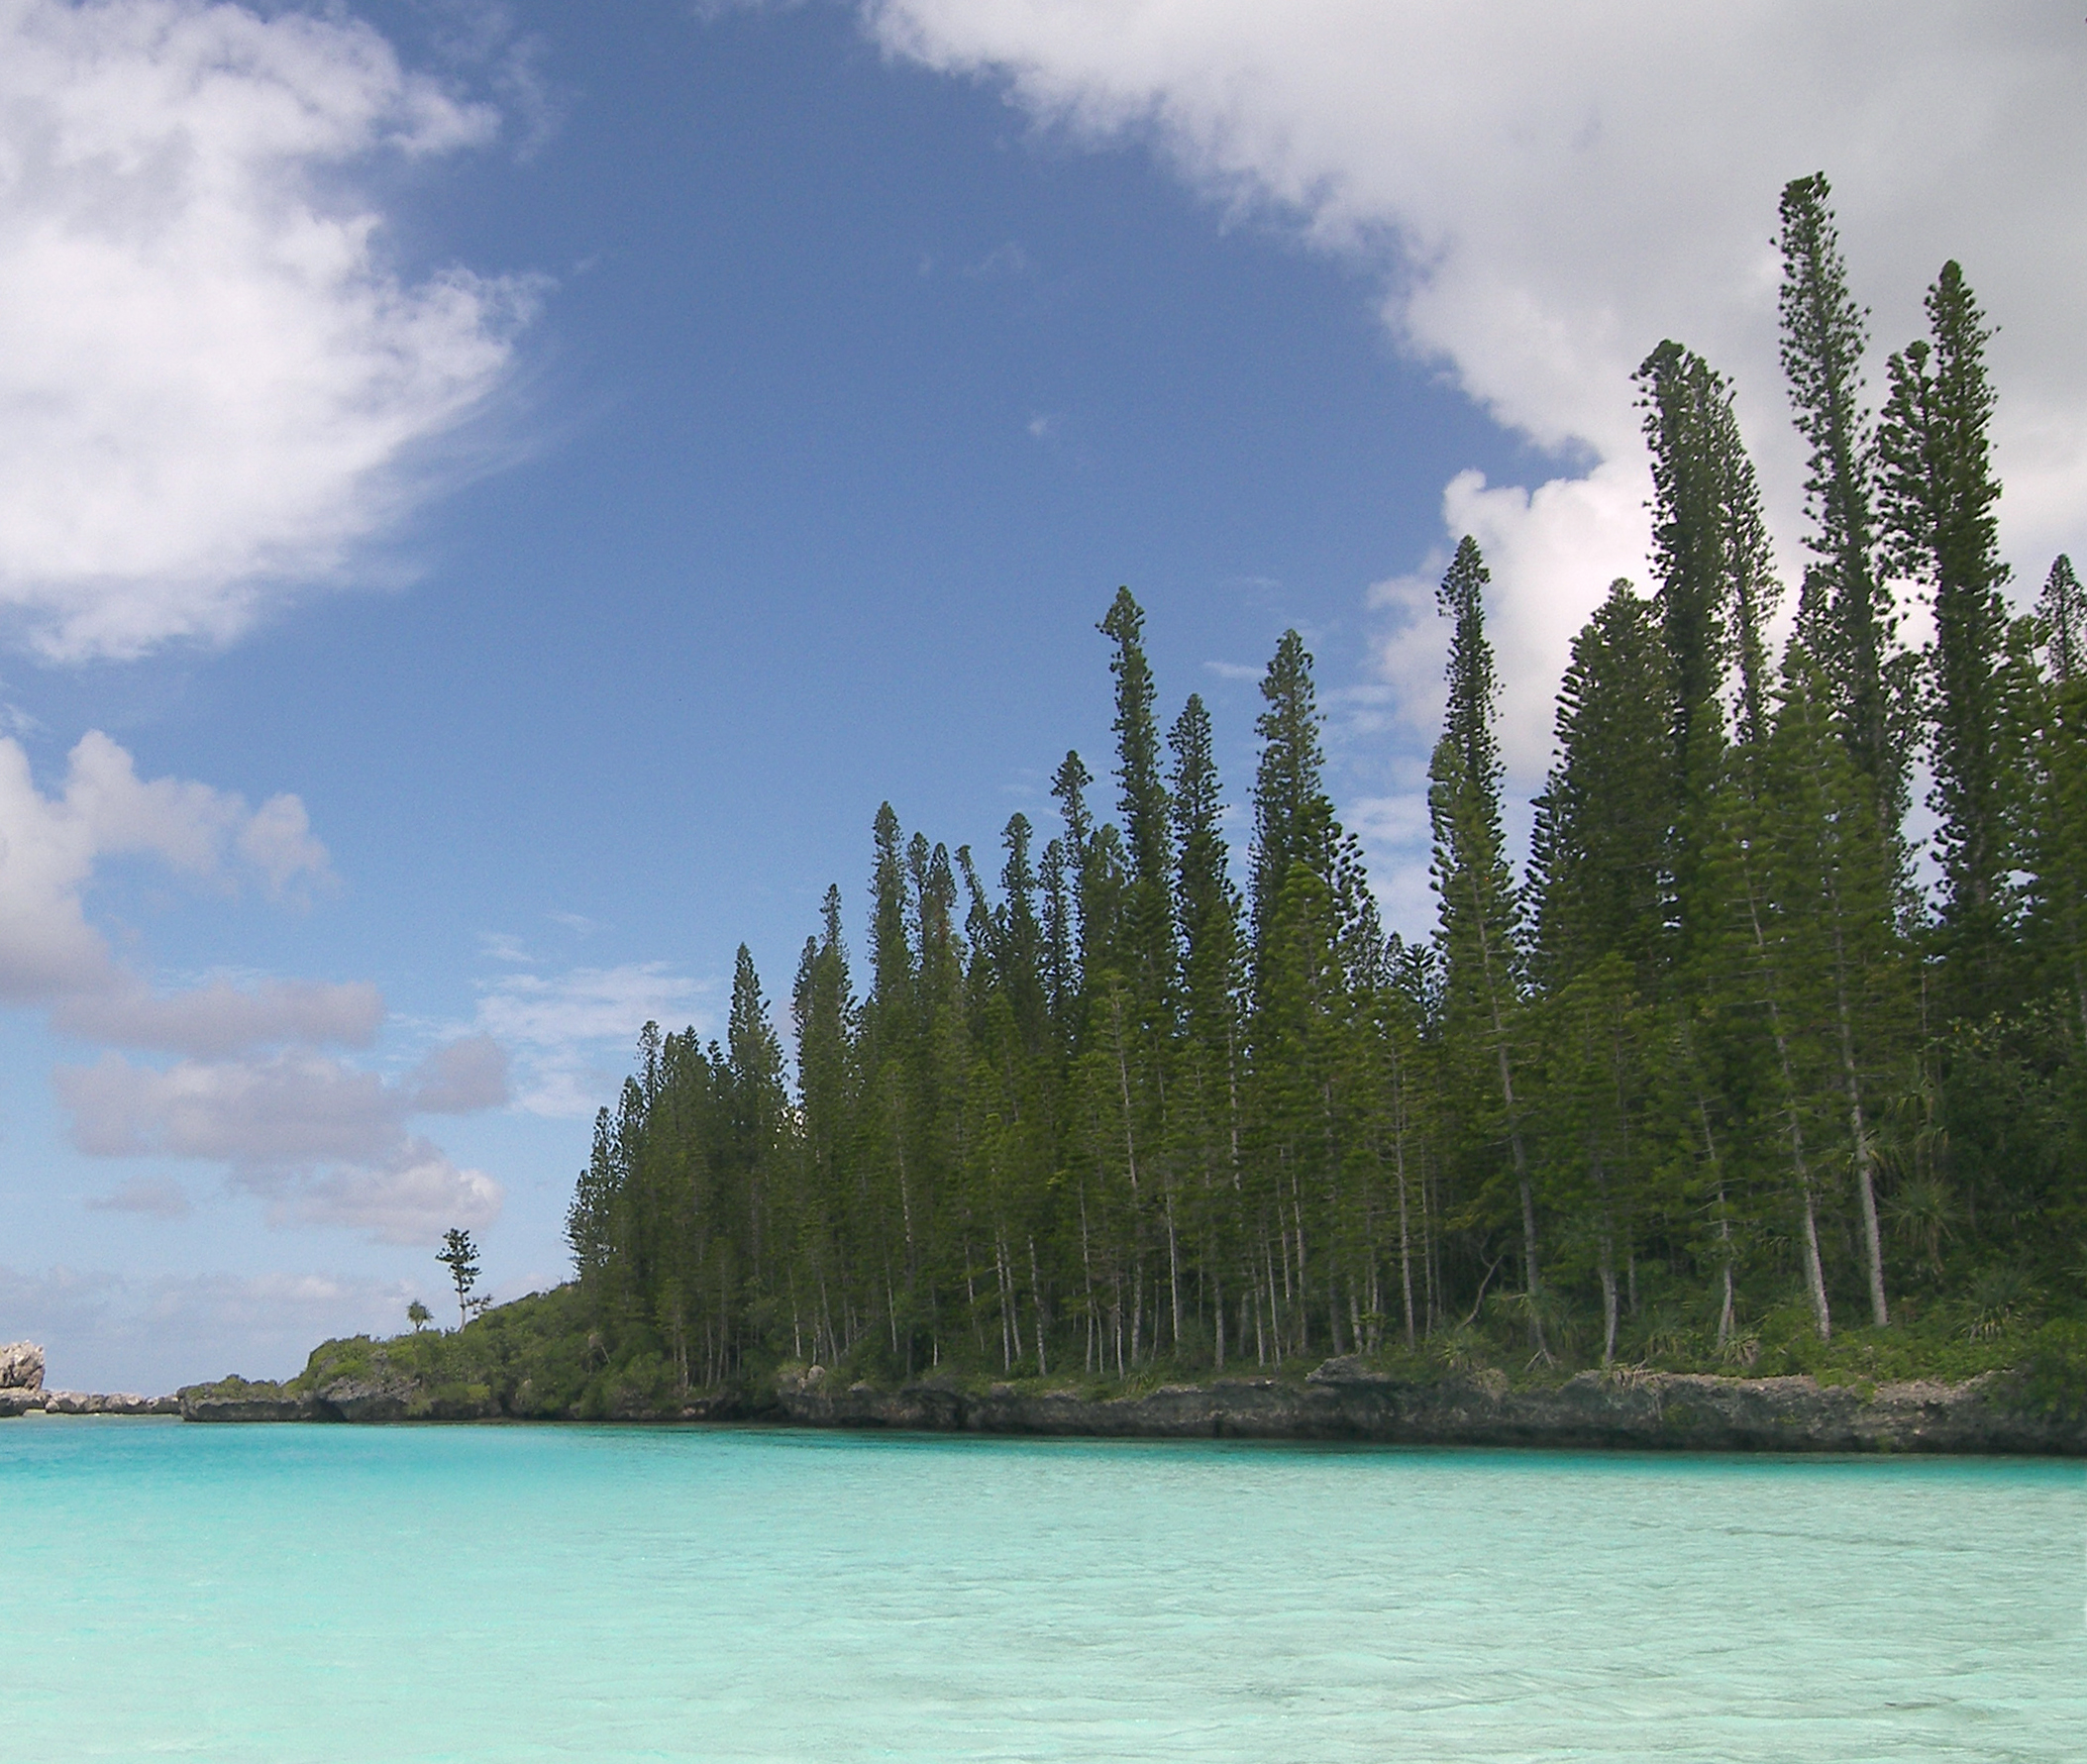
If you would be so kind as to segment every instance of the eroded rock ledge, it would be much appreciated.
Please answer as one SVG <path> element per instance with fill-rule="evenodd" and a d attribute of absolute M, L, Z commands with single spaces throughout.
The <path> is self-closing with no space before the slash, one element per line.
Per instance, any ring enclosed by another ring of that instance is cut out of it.
<path fill-rule="evenodd" d="M 1552 1389 L 1513 1389 L 1498 1372 L 1416 1383 L 1336 1358 L 1300 1381 L 1246 1377 L 1164 1387 L 1136 1396 L 1096 1397 L 994 1386 L 982 1393 L 931 1380 L 888 1391 L 841 1381 L 816 1369 L 783 1375 L 769 1394 L 698 1399 L 667 1410 L 634 1403 L 611 1410 L 611 1420 L 761 1421 L 802 1426 L 1097 1437 L 1273 1439 L 1600 1449 L 2087 1455 L 2087 1423 L 2026 1408 L 2016 1379 L 1995 1373 L 1957 1386 L 1929 1382 L 1823 1388 L 1810 1377 L 1748 1379 L 1666 1373 L 1583 1373 Z M 393 1421 L 493 1419 L 537 1413 L 480 1386 L 428 1392 L 405 1380 L 341 1380 L 310 1391 L 231 1380 L 181 1393 L 180 1413 L 194 1421 Z"/>
<path fill-rule="evenodd" d="M 777 1396 L 782 1417 L 798 1424 L 1109 1437 L 1264 1438 L 1411 1444 L 1740 1451 L 2013 1453 L 2087 1455 L 2087 1422 L 2025 1412 L 2007 1375 L 1993 1374 L 1956 1386 L 1929 1382 L 1823 1388 L 1810 1377 L 1751 1379 L 1666 1373 L 1581 1374 L 1553 1389 L 1512 1389 L 1499 1374 L 1416 1383 L 1370 1371 L 1353 1360 L 1331 1360 L 1300 1384 L 1264 1378 L 1217 1379 L 1207 1384 L 1163 1387 L 1145 1395 L 1092 1401 L 1071 1393 L 1026 1393 L 1001 1385 L 981 1396 L 921 1384 L 885 1394 L 863 1385 L 833 1390 L 826 1378 L 786 1380 Z"/>

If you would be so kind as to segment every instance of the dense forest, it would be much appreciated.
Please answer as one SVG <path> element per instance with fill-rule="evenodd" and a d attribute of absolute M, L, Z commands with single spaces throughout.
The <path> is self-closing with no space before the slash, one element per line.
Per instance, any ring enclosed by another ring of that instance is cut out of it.
<path fill-rule="evenodd" d="M 852 967 L 837 886 L 790 986 L 795 1077 L 744 947 L 723 1043 L 648 1029 L 616 1109 L 602 1111 L 569 1216 L 580 1302 L 603 1351 L 686 1392 L 795 1358 L 894 1377 L 938 1367 L 1019 1377 L 1281 1367 L 1344 1353 L 1432 1355 L 1437 1364 L 1806 1366 L 1831 1341 L 1981 1341 L 2077 1309 L 2087 1262 L 2087 597 L 2065 557 L 2015 614 L 1998 544 L 1987 320 L 1953 260 L 1927 292 L 1927 334 L 1887 357 L 1879 406 L 1865 398 L 1866 314 L 1851 294 L 1823 175 L 1793 181 L 1781 197 L 1781 340 L 1790 405 L 1807 451 L 1807 562 L 1788 607 L 1728 381 L 1687 347 L 1661 342 L 1635 375 L 1656 499 L 1647 591 L 1618 579 L 1573 644 L 1525 875 L 1506 854 L 1485 560 L 1466 537 L 1438 590 L 1451 629 L 1446 719 L 1428 774 L 1438 924 L 1425 944 L 1384 934 L 1359 851 L 1326 793 L 1311 658 L 1292 631 L 1267 666 L 1241 890 L 1205 706 L 1193 694 L 1164 730 L 1137 601 L 1121 590 L 1098 625 L 1113 654 L 1113 820 L 1077 752 L 1054 773 L 1055 828 L 1013 815 L 989 860 L 875 816 L 865 965 Z M 1911 647 L 1903 619 L 1918 603 L 1932 638 Z"/>

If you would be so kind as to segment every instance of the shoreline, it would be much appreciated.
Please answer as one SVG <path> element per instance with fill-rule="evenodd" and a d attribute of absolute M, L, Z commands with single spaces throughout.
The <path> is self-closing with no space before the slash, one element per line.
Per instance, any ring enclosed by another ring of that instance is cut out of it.
<path fill-rule="evenodd" d="M 178 1415 L 183 1412 L 179 1395 L 149 1398 L 130 1393 L 103 1394 L 37 1389 L 0 1388 L 0 1417 L 19 1417 L 29 1413 L 49 1415 Z"/>
<path fill-rule="evenodd" d="M 699 1397 L 671 1407 L 634 1403 L 595 1416 L 533 1412 L 499 1401 L 484 1387 L 431 1391 L 401 1378 L 339 1379 L 311 1390 L 237 1381 L 184 1389 L 177 1400 L 183 1420 L 205 1423 L 295 1421 L 365 1424 L 515 1419 L 632 1422 L 758 1422 L 807 1428 L 959 1432 L 1012 1436 L 1121 1438 L 1217 1438 L 1586 1450 L 2087 1456 L 2087 1420 L 2027 1410 L 2012 1376 L 1993 1372 L 1957 1385 L 1932 1381 L 1822 1387 L 1811 1376 L 1752 1378 L 1628 1370 L 1581 1373 L 1554 1387 L 1515 1389 L 1499 1373 L 1421 1381 L 1376 1372 L 1351 1359 L 1333 1359 L 1300 1380 L 1258 1376 L 1165 1385 L 1137 1394 L 1095 1395 L 994 1384 L 980 1392 L 949 1380 L 916 1380 L 893 1389 L 842 1384 L 817 1368 L 783 1374 L 763 1391 Z"/>

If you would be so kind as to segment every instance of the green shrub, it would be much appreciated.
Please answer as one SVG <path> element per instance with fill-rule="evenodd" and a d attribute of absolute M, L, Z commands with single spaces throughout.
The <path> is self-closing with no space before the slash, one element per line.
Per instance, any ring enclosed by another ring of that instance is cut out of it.
<path fill-rule="evenodd" d="M 2029 1340 L 2029 1351 L 2024 1362 L 2024 1395 L 2030 1406 L 2038 1412 L 2073 1421 L 2087 1415 L 2087 1321 L 2055 1320 L 2045 1324 Z"/>

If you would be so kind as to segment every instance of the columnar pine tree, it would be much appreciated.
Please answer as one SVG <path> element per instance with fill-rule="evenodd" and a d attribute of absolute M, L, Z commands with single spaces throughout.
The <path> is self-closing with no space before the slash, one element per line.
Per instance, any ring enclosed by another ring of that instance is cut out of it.
<path fill-rule="evenodd" d="M 2069 999 L 2079 1033 L 2071 1054 L 2080 1091 L 2087 1097 L 2087 599 L 2068 558 L 2061 554 L 2050 568 L 2038 609 L 2045 645 L 2047 679 L 2032 774 L 2034 779 L 2028 847 L 2031 939 L 2047 968 L 2053 990 Z"/>
<path fill-rule="evenodd" d="M 1758 742 L 1765 730 L 1768 677 L 1765 631 L 1778 595 L 1755 473 L 1739 437 L 1731 388 L 1701 357 L 1667 340 L 1640 366 L 1637 373 L 1655 486 L 1654 565 L 1661 581 L 1660 609 L 1674 674 L 1675 750 L 1686 783 L 1696 764 L 1698 726 L 1710 718 L 1729 667 L 1737 670 L 1735 734 L 1743 744 Z"/>
<path fill-rule="evenodd" d="M 1246 1248 L 1239 1221 L 1242 1175 L 1242 1075 L 1240 900 L 1231 881 L 1209 715 L 1200 695 L 1192 694 L 1169 734 L 1174 763 L 1171 795 L 1177 863 L 1174 905 L 1182 953 L 1180 1101 L 1175 1117 L 1183 1164 L 1200 1185 L 1200 1255 L 1209 1276 L 1213 1363 L 1221 1369 L 1227 1355 L 1226 1300 L 1252 1284 L 1241 1263 Z"/>
<path fill-rule="evenodd" d="M 1665 887 L 1672 786 L 1666 696 L 1670 666 L 1651 608 L 1621 579 L 1574 641 L 1555 715 L 1557 756 L 1536 806 L 1531 877 L 1538 909 L 1533 963 L 1545 985 L 1558 987 L 1614 953 L 1624 961 L 1638 989 L 1651 996 L 1664 955 Z"/>
<path fill-rule="evenodd" d="M 1677 958 L 1686 962 L 1720 910 L 1705 894 L 1701 868 L 1709 848 L 1710 801 L 1725 781 L 1727 737 L 1722 690 L 1730 671 L 1739 675 L 1735 732 L 1742 747 L 1755 746 L 1765 733 L 1765 625 L 1775 594 L 1757 489 L 1738 434 L 1729 387 L 1701 358 L 1671 340 L 1661 344 L 1636 371 L 1654 484 L 1653 566 L 1661 583 L 1656 601 L 1670 674 L 1668 699 L 1674 782 L 1668 816 L 1672 915 L 1679 932 Z"/>
<path fill-rule="evenodd" d="M 1832 686 L 1833 708 L 1859 770 L 1874 782 L 1885 832 L 1895 840 L 1903 807 L 1905 762 L 1895 743 L 1886 662 L 1896 623 L 1895 608 L 1878 565 L 1874 439 L 1862 395 L 1861 362 L 1867 343 L 1865 315 L 1849 291 L 1826 176 L 1821 173 L 1792 180 L 1783 190 L 1779 241 L 1785 271 L 1781 290 L 1782 360 L 1798 428 L 1810 450 L 1805 487 L 1812 530 L 1806 541 L 1816 560 L 1806 573 L 1802 607 L 1807 635 Z"/>
<path fill-rule="evenodd" d="M 842 902 L 839 887 L 829 886 L 822 904 L 822 935 L 806 942 L 791 994 L 797 1053 L 801 1182 L 797 1211 L 809 1304 L 812 1308 L 814 1354 L 830 1362 L 841 1355 L 850 1272 L 849 1249 L 868 1228 L 854 1204 L 849 1178 L 857 1159 L 854 1132 L 854 1007 L 841 922 Z"/>
<path fill-rule="evenodd" d="M 1172 1340 L 1179 1343 L 1184 1321 L 1180 1203 L 1172 1161 L 1164 1157 L 1178 964 L 1172 896 L 1173 871 L 1168 793 L 1162 778 L 1152 674 L 1142 642 L 1144 614 L 1127 587 L 1122 587 L 1097 628 L 1114 643 L 1116 766 L 1125 867 L 1114 966 L 1124 988 L 1120 1006 L 1111 993 L 1111 1012 L 1127 1004 L 1129 1020 L 1115 1038 L 1127 1176 L 1134 1209 L 1156 1206 L 1166 1263 L 1167 1316 Z M 1142 1258 L 1133 1273 L 1140 1286 L 1134 1304 L 1134 1350 L 1141 1335 Z"/>
<path fill-rule="evenodd" d="M 1935 632 L 1931 658 L 1933 796 L 1944 889 L 1941 919 L 1954 956 L 1954 1001 L 1962 1011 L 1982 1012 L 2000 1001 L 2002 944 L 2008 911 L 2007 783 L 2013 758 L 2003 750 L 1999 672 L 2007 628 L 2001 590 L 2009 572 L 1999 557 L 1989 428 L 1996 400 L 1985 369 L 1985 346 L 1992 335 L 1957 262 L 1950 260 L 1926 295 L 1930 334 L 1889 359 L 1890 391 L 1879 428 L 1886 524 L 1896 563 L 1931 595 Z"/>
<path fill-rule="evenodd" d="M 1267 706 L 1255 724 L 1264 744 L 1256 775 L 1249 895 L 1255 948 L 1259 948 L 1293 867 L 1300 865 L 1323 880 L 1330 879 L 1338 837 L 1331 804 L 1322 786 L 1323 755 L 1318 735 L 1319 717 L 1311 674 L 1312 661 L 1296 630 L 1284 632 L 1259 688 Z"/>
<path fill-rule="evenodd" d="M 1484 588 L 1490 577 L 1475 540 L 1464 537 L 1438 590 L 1439 610 L 1454 621 L 1448 664 L 1448 697 L 1444 728 L 1430 767 L 1429 802 L 1434 844 L 1434 883 L 1441 902 L 1438 940 L 1445 970 L 1444 1029 L 1468 1062 L 1489 1073 L 1499 1100 L 1501 1132 L 1511 1156 L 1519 1213 L 1525 1295 L 1532 1340 L 1540 1356 L 1550 1357 L 1543 1321 L 1536 1207 L 1524 1117 L 1525 1099 L 1517 1094 L 1515 1039 L 1520 1010 L 1519 903 L 1505 857 L 1500 802 L 1502 769 L 1493 724 L 1498 687 L 1484 622 Z"/>
<path fill-rule="evenodd" d="M 2053 560 L 2039 600 L 2038 613 L 2043 625 L 2047 668 L 2051 680 L 2061 687 L 2087 674 L 2087 596 L 2068 557 L 2062 554 Z"/>

